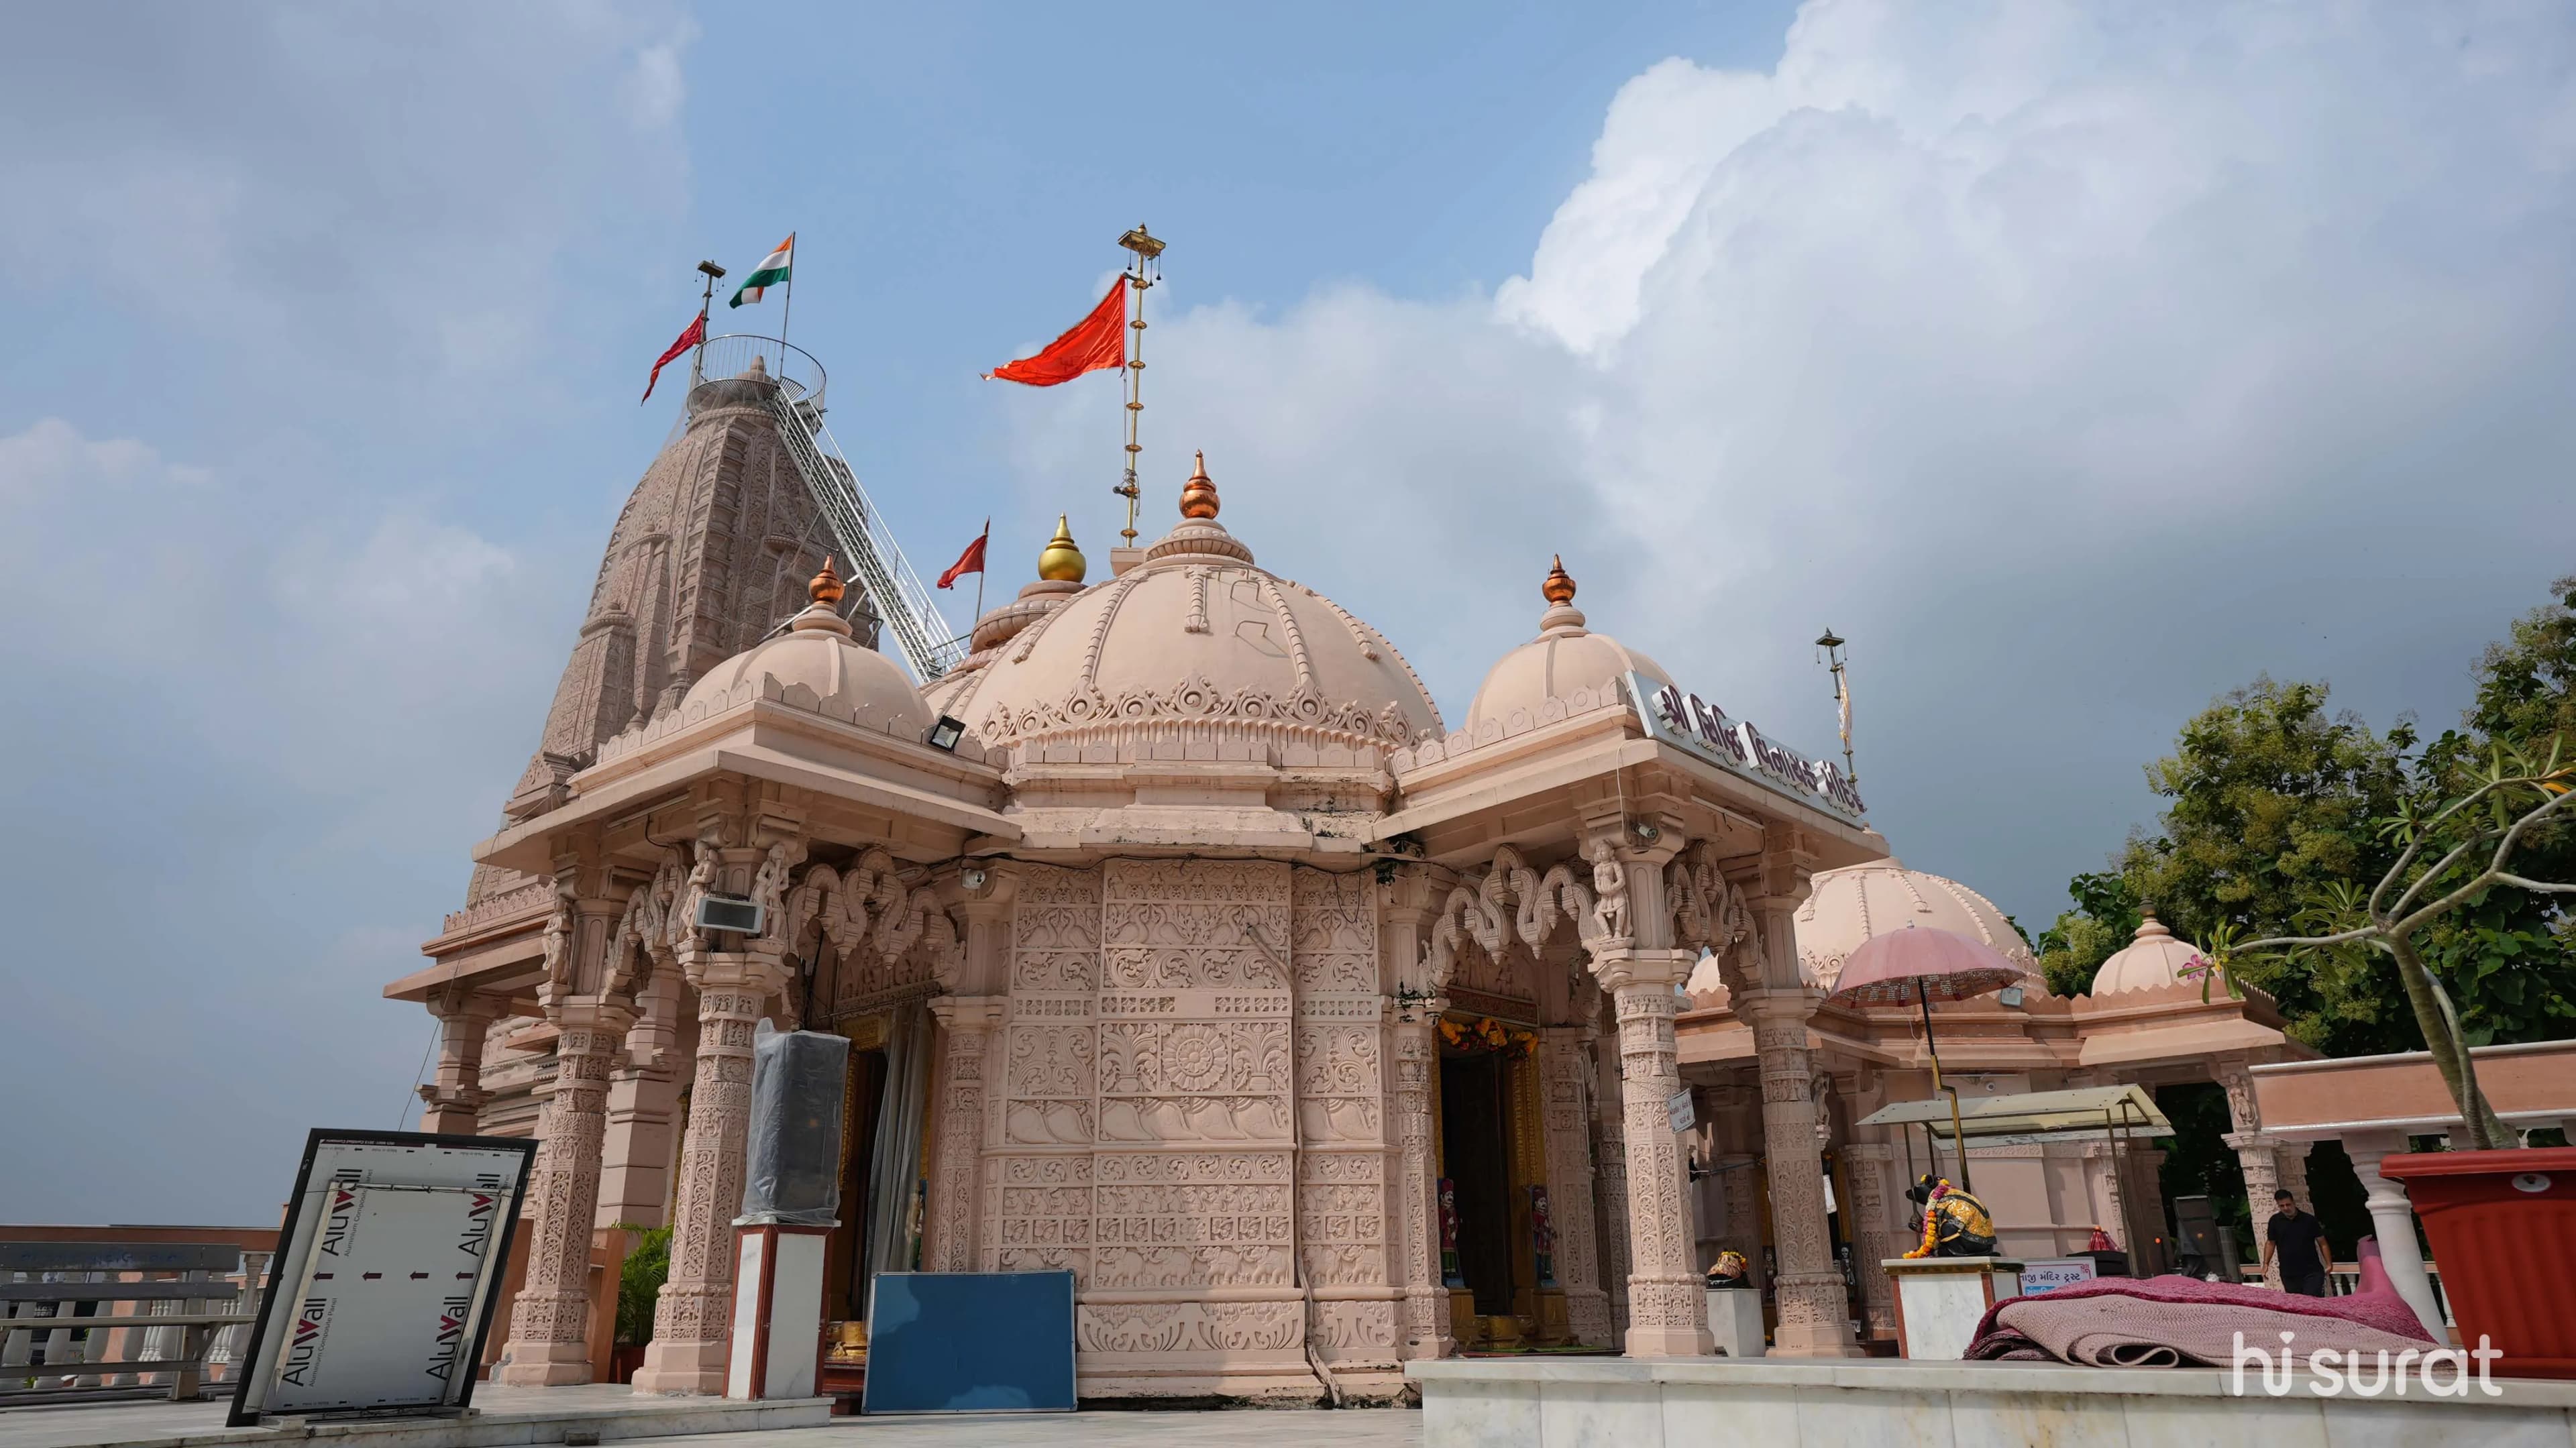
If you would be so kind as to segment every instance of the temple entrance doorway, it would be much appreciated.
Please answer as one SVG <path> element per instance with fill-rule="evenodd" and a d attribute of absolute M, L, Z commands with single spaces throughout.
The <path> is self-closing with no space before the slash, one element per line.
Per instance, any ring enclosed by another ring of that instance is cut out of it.
<path fill-rule="evenodd" d="M 1467 1030 L 1445 1021 L 1439 1084 L 1444 1235 L 1454 1246 L 1443 1254 L 1442 1273 L 1450 1294 L 1452 1332 L 1464 1350 L 1509 1351 L 1564 1340 L 1562 1291 L 1540 1280 L 1532 1213 L 1533 1187 L 1547 1181 L 1539 1123 L 1537 1068 L 1528 1051 L 1535 1034 L 1482 1021 Z"/>
<path fill-rule="evenodd" d="M 1498 1054 L 1471 1056 L 1448 1055 L 1441 1059 L 1444 1151 L 1451 1183 L 1460 1277 L 1472 1295 L 1474 1313 L 1481 1317 L 1513 1316 L 1518 1283 L 1513 1268 L 1509 1147 L 1504 1063 Z"/>

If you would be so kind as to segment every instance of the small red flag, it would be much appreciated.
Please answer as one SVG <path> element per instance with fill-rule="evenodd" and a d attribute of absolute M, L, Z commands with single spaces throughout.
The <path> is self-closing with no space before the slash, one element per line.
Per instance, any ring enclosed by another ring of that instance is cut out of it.
<path fill-rule="evenodd" d="M 703 312 L 693 318 L 691 323 L 678 338 L 654 363 L 646 391 L 639 403 L 647 401 L 658 382 L 658 376 L 663 367 L 689 349 L 705 341 L 705 316 Z"/>
<path fill-rule="evenodd" d="M 989 532 L 989 521 L 983 533 L 967 547 L 954 564 L 939 577 L 935 586 L 941 589 L 950 589 L 956 579 L 968 573 L 982 574 L 985 570 L 985 558 Z"/>
<path fill-rule="evenodd" d="M 1094 370 L 1124 367 L 1126 360 L 1126 277 L 1123 273 L 1089 315 L 1035 356 L 1010 362 L 983 375 L 987 380 L 1006 380 L 1033 386 L 1054 386 Z"/>

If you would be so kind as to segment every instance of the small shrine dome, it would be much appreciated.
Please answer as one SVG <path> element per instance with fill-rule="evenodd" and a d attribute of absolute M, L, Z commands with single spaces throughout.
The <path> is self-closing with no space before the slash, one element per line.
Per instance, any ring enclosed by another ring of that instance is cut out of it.
<path fill-rule="evenodd" d="M 2122 992 L 2157 988 L 2183 982 L 2182 970 L 2203 955 L 2197 947 L 2174 936 L 2149 907 L 2143 907 L 2143 919 L 2130 944 L 2108 957 L 2097 971 L 2089 992 L 2096 997 Z"/>
<path fill-rule="evenodd" d="M 992 651 L 961 687 L 934 689 L 933 697 L 988 745 L 1006 747 L 1048 735 L 1160 733 L 1181 726 L 1393 751 L 1442 726 L 1435 707 L 1414 672 L 1384 635 L 1320 593 L 1255 566 L 1251 549 L 1216 522 L 1219 498 L 1201 457 L 1181 497 L 1182 522 L 1119 576 L 1059 599 L 1031 600 L 1009 629 L 977 630 L 976 647 Z M 1041 579 L 1054 588 L 1071 588 L 1070 579 Z"/>
<path fill-rule="evenodd" d="M 919 741 L 935 717 L 900 666 L 881 652 L 856 643 L 851 625 L 835 611 L 846 590 L 828 559 L 808 590 L 813 603 L 791 621 L 786 631 L 720 663 L 692 685 L 678 709 L 681 719 L 696 718 L 762 697 L 771 697 L 896 737 Z"/>
<path fill-rule="evenodd" d="M 1907 868 L 1892 857 L 1821 872 L 1812 877 L 1811 893 L 1795 914 L 1795 931 L 1803 972 L 1812 984 L 1831 992 L 1849 955 L 1872 936 L 1913 926 L 1939 928 L 1990 947 L 2036 978 L 2039 968 L 2028 946 L 2003 912 L 1986 897 L 1948 878 Z"/>
<path fill-rule="evenodd" d="M 1672 682 L 1666 671 L 1650 657 L 1625 647 L 1609 635 L 1587 631 L 1585 615 L 1572 606 L 1577 587 L 1558 557 L 1541 587 L 1547 606 L 1538 636 L 1506 653 L 1489 670 L 1472 701 L 1462 730 L 1478 740 L 1525 731 L 1541 719 L 1543 707 L 1551 699 L 1564 699 L 1583 687 L 1599 692 L 1632 671 L 1660 685 Z"/>

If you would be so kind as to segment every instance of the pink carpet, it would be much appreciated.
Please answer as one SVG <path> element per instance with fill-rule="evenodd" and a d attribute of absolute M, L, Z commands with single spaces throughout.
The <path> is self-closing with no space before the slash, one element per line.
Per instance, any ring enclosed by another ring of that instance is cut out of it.
<path fill-rule="evenodd" d="M 2256 1286 L 2209 1282 L 2185 1276 L 2098 1280 L 1999 1303 L 1986 1314 L 1966 1355 L 1971 1359 L 2050 1360 L 2090 1366 L 2229 1366 L 2237 1336 L 2277 1357 L 2284 1349 L 2280 1333 L 2295 1334 L 2286 1351 L 2301 1361 L 2322 1348 L 2348 1352 L 2420 1350 L 2431 1341 L 2414 1314 L 2377 1273 L 2365 1272 L 2366 1290 L 2344 1297 L 2312 1298 Z"/>

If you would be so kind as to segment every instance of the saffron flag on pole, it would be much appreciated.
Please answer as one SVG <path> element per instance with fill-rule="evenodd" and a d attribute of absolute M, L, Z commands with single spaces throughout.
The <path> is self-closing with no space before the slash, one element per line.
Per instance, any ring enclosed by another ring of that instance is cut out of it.
<path fill-rule="evenodd" d="M 780 243 L 749 275 L 731 299 L 729 305 L 734 308 L 761 301 L 766 288 L 788 279 L 792 266 L 793 234 Z"/>
<path fill-rule="evenodd" d="M 1033 386 L 1054 386 L 1094 370 L 1124 367 L 1126 360 L 1126 290 L 1129 278 L 1123 273 L 1092 312 L 1035 356 L 1010 362 L 982 375 L 988 380 L 1006 380 Z"/>
<path fill-rule="evenodd" d="M 705 315 L 703 311 L 694 317 L 691 323 L 678 338 L 654 363 L 648 381 L 648 387 L 639 402 L 647 401 L 658 382 L 658 376 L 663 367 L 689 349 L 702 344 L 705 339 Z"/>
<path fill-rule="evenodd" d="M 989 520 L 982 534 L 967 547 L 954 564 L 941 574 L 935 586 L 941 589 L 949 589 L 959 577 L 969 573 L 982 574 L 985 570 L 985 557 L 989 534 Z"/>

